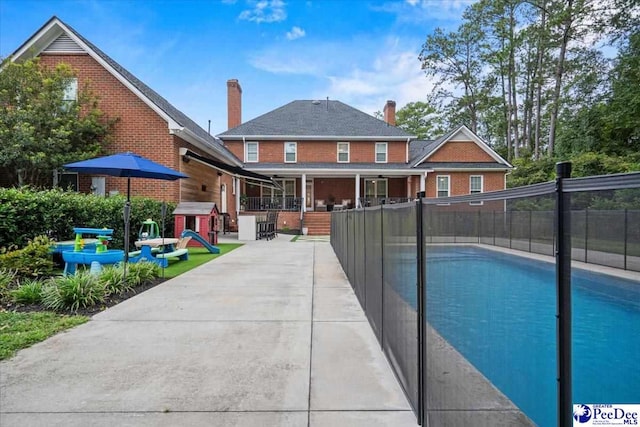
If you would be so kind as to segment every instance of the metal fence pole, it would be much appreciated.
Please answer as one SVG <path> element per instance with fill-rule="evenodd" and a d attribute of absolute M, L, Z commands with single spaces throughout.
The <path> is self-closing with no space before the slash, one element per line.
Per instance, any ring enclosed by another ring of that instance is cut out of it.
<path fill-rule="evenodd" d="M 529 214 L 529 253 L 533 252 L 532 251 L 532 212 L 530 209 Z"/>
<path fill-rule="evenodd" d="M 624 212 L 624 250 L 623 248 L 624 254 L 624 270 L 627 270 L 627 261 L 628 239 L 628 211 L 625 207 Z"/>
<path fill-rule="evenodd" d="M 588 264 L 588 237 L 589 223 L 588 208 L 585 208 L 585 230 L 584 249 L 585 253 L 584 262 Z"/>
<path fill-rule="evenodd" d="M 424 367 L 426 366 L 425 353 L 425 330 L 424 326 L 425 322 L 425 260 L 425 250 L 424 252 L 425 239 L 423 225 L 423 217 L 422 198 L 419 197 L 416 202 L 416 220 L 417 276 L 417 309 L 418 359 L 418 403 L 417 408 L 419 425 L 424 425 L 425 412 L 424 405 L 426 392 L 424 381 Z"/>
<path fill-rule="evenodd" d="M 571 177 L 571 162 L 558 162 L 556 166 L 556 225 L 557 229 L 556 272 L 557 301 L 556 308 L 557 338 L 557 369 L 558 427 L 569 427 L 573 425 L 572 410 L 572 397 L 571 324 L 571 219 L 570 194 L 563 191 L 563 179 Z"/>
<path fill-rule="evenodd" d="M 381 349 L 384 351 L 384 296 L 385 283 L 384 278 L 385 274 L 384 259 L 384 218 L 383 209 L 381 205 L 378 207 L 380 211 L 380 260 L 379 260 L 381 267 L 381 292 L 380 299 L 381 303 L 380 328 L 380 341 Z"/>

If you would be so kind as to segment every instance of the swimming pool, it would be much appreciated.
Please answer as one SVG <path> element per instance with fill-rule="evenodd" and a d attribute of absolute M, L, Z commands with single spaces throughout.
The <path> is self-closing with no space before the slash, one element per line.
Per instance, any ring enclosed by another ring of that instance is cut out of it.
<path fill-rule="evenodd" d="M 537 261 L 473 246 L 429 246 L 426 250 L 427 261 L 426 308 L 427 322 L 530 418 L 540 426 L 556 425 L 556 296 L 554 264 Z M 578 403 L 640 403 L 640 283 L 629 281 L 573 268 L 572 277 L 573 327 L 573 402 Z"/>

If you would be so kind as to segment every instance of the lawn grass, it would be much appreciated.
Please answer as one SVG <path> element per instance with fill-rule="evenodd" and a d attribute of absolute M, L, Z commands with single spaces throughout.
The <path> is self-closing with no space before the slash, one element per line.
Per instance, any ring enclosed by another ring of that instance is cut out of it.
<path fill-rule="evenodd" d="M 241 246 L 241 243 L 221 243 L 216 245 L 220 250 L 220 254 L 211 254 L 207 249 L 199 247 L 189 247 L 189 259 L 185 261 L 174 259 L 169 259 L 169 266 L 164 271 L 164 278 L 172 278 L 177 276 L 196 267 L 231 251 Z"/>
<path fill-rule="evenodd" d="M 0 311 L 0 361 L 13 356 L 19 350 L 28 347 L 49 337 L 61 331 L 78 325 L 86 322 L 90 319 L 84 316 L 66 315 L 58 314 L 50 312 L 22 312 Z"/>

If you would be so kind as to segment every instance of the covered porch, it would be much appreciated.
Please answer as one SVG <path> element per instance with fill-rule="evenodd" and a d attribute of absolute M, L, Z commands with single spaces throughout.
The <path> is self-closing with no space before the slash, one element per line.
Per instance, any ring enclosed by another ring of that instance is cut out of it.
<path fill-rule="evenodd" d="M 267 187 L 257 184 L 246 183 L 241 191 L 240 200 L 240 210 L 253 211 L 261 211 L 276 210 L 294 212 L 323 212 L 406 202 L 415 198 L 416 192 L 425 190 L 425 173 L 410 175 L 405 170 L 403 175 L 395 174 L 365 174 L 339 175 L 334 172 L 330 174 L 311 173 L 272 175 L 272 180 L 282 188 Z"/>

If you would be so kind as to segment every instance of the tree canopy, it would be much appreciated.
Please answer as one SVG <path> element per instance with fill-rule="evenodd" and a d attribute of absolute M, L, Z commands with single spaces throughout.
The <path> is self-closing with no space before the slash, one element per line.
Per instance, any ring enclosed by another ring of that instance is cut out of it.
<path fill-rule="evenodd" d="M 107 141 L 114 121 L 106 118 L 98 107 L 98 99 L 88 91 L 78 88 L 74 72 L 68 64 L 62 63 L 53 68 L 43 66 L 37 58 L 19 63 L 4 59 L 0 73 L 0 167 L 7 175 L 12 185 L 23 185 L 46 186 L 51 184 L 53 172 L 66 163 L 85 159 L 98 155 Z"/>
<path fill-rule="evenodd" d="M 464 11 L 462 24 L 451 32 L 437 28 L 427 35 L 418 59 L 427 77 L 434 80 L 437 89 L 426 96 L 427 102 L 436 108 L 433 114 L 446 128 L 463 122 L 487 141 L 502 155 L 520 168 L 510 176 L 511 184 L 538 182 L 553 176 L 553 163 L 559 160 L 574 160 L 578 167 L 574 167 L 575 176 L 587 172 L 596 174 L 628 171 L 637 168 L 640 149 L 640 4 L 635 0 L 478 0 Z"/>

